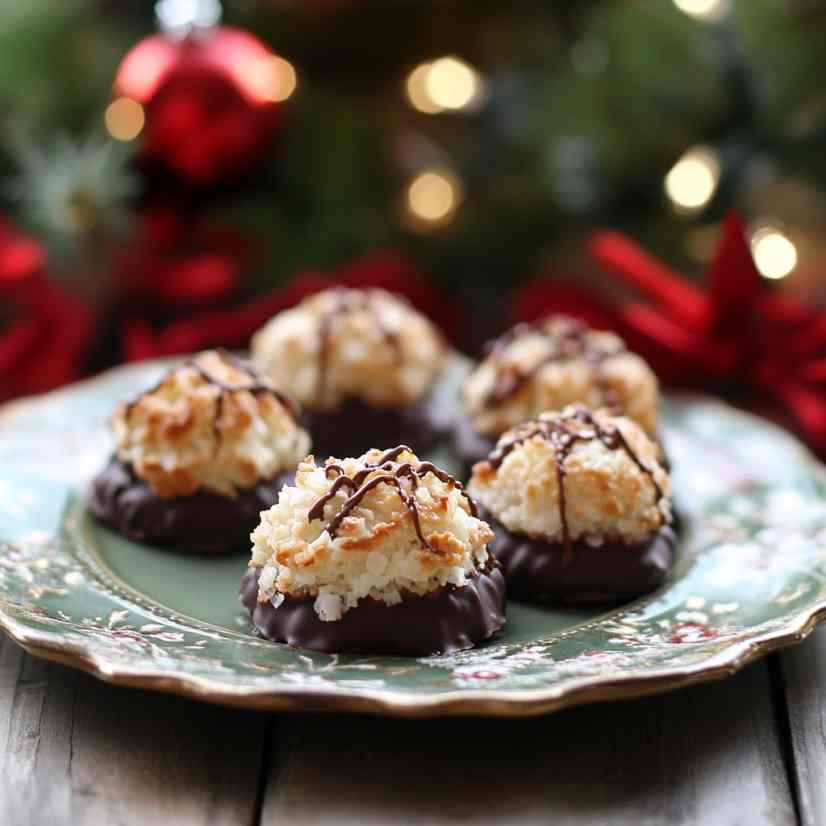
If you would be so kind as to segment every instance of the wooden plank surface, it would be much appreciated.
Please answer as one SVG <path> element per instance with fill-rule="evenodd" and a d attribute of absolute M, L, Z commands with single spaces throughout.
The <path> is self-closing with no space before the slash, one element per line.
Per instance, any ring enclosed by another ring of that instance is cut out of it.
<path fill-rule="evenodd" d="M 731 680 L 643 700 L 586 707 L 539 719 L 517 720 L 458 719 L 438 721 L 399 721 L 363 718 L 297 718 L 284 721 L 272 755 L 261 823 L 269 825 L 352 824 L 542 823 L 549 824 L 731 824 L 780 826 L 797 822 L 771 703 L 767 666 L 761 662 Z"/>
<path fill-rule="evenodd" d="M 785 826 L 796 822 L 766 665 L 761 662 L 729 681 L 631 702 L 596 705 L 538 719 L 401 721 L 370 717 L 302 716 L 277 718 L 213 707 L 162 695 L 114 688 L 63 667 L 32 660 L 7 640 L 0 647 L 0 751 L 3 804 L 0 823 L 26 824 L 257 824 L 260 803 L 262 824 L 415 824 L 482 823 L 627 824 L 695 823 Z"/>
<path fill-rule="evenodd" d="M 38 824 L 84 826 L 192 824 L 251 824 L 257 819 L 256 802 L 260 767 L 271 717 L 195 703 L 165 695 L 112 687 L 64 667 L 35 660 L 4 638 L 0 652 L 0 823 L 24 826 Z"/>
<path fill-rule="evenodd" d="M 826 626 L 820 626 L 805 643 L 782 653 L 781 657 L 788 708 L 794 778 L 802 823 L 806 826 L 821 826 L 826 823 Z"/>

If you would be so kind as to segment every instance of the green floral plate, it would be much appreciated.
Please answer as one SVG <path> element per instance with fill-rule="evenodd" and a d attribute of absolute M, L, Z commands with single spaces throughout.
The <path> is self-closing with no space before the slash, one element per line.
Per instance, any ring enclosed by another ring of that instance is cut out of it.
<path fill-rule="evenodd" d="M 679 561 L 670 583 L 652 596 L 615 610 L 554 609 L 511 603 L 506 633 L 473 651 L 418 659 L 326 655 L 273 644 L 256 638 L 235 597 L 247 558 L 194 559 L 126 541 L 92 521 L 83 503 L 84 487 L 111 450 L 106 421 L 117 401 L 152 383 L 166 366 L 157 362 L 119 369 L 46 396 L 8 405 L 0 414 L 0 626 L 30 653 L 81 668 L 113 683 L 170 691 L 209 701 L 263 709 L 344 710 L 406 715 L 469 714 L 516 715 L 546 712 L 582 702 L 647 694 L 729 674 L 764 653 L 803 638 L 826 613 L 826 481 L 822 468 L 786 433 L 760 420 L 705 398 L 669 398 L 662 409 L 665 438 L 674 467 L 673 482 L 683 525 Z"/>

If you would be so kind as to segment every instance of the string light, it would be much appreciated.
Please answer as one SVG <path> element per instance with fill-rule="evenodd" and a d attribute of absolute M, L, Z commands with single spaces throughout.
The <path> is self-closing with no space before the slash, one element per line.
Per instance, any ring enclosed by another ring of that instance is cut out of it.
<path fill-rule="evenodd" d="M 259 59 L 251 60 L 235 67 L 244 88 L 256 100 L 276 103 L 285 101 L 293 94 L 297 86 L 297 78 L 296 71 L 292 64 L 283 58 L 275 55 L 268 55 Z"/>
<path fill-rule="evenodd" d="M 413 107 L 425 114 L 437 114 L 443 111 L 443 107 L 434 103 L 429 94 L 427 87 L 427 79 L 432 63 L 423 63 L 411 71 L 406 80 L 405 87 L 408 98 Z"/>
<path fill-rule="evenodd" d="M 430 62 L 421 64 L 411 71 L 406 80 L 405 86 L 408 98 L 413 106 L 422 113 L 435 114 L 446 110 L 457 111 L 470 109 L 480 102 L 482 97 L 484 84 L 480 75 L 473 67 L 455 56 L 445 56 Z"/>
<path fill-rule="evenodd" d="M 478 91 L 477 73 L 467 64 L 455 57 L 447 56 L 433 62 L 427 74 L 426 81 L 426 87 L 432 102 L 446 109 L 457 110 L 465 108 L 474 100 Z"/>
<path fill-rule="evenodd" d="M 769 226 L 763 226 L 754 232 L 751 238 L 750 245 L 755 264 L 761 275 L 768 279 L 777 280 L 785 278 L 794 270 L 798 262 L 798 254 L 796 246 L 782 231 L 775 227 Z"/>
<path fill-rule="evenodd" d="M 145 122 L 144 110 L 140 103 L 128 97 L 120 97 L 109 104 L 105 111 L 104 118 L 105 128 L 111 137 L 120 141 L 130 141 L 137 137 L 142 130 Z"/>
<path fill-rule="evenodd" d="M 696 213 L 706 206 L 713 197 L 719 183 L 720 167 L 716 153 L 705 147 L 695 147 L 684 154 L 670 170 L 664 179 L 664 188 L 667 195 L 676 211 L 684 213 Z"/>
<path fill-rule="evenodd" d="M 296 71 L 292 64 L 287 60 L 273 55 L 272 62 L 274 73 L 278 79 L 278 85 L 271 100 L 274 102 L 281 102 L 289 98 L 293 93 L 297 86 L 297 76 Z"/>
<path fill-rule="evenodd" d="M 679 10 L 696 19 L 705 22 L 717 22 L 723 19 L 727 15 L 730 10 L 731 4 L 730 0 L 673 0 L 674 4 Z"/>
<path fill-rule="evenodd" d="M 408 186 L 406 196 L 407 209 L 414 218 L 425 224 L 433 225 L 444 224 L 455 211 L 462 197 L 461 183 L 450 171 L 433 169 L 424 171 L 415 177 Z"/>

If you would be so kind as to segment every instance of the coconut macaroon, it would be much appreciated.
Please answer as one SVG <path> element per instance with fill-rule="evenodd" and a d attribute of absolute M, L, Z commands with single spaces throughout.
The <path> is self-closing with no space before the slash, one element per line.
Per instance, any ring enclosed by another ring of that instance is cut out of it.
<path fill-rule="evenodd" d="M 299 465 L 294 485 L 283 487 L 276 505 L 261 515 L 261 522 L 252 535 L 252 557 L 240 594 L 258 630 L 271 640 L 320 650 L 423 654 L 467 648 L 490 636 L 504 624 L 504 579 L 486 547 L 494 533 L 477 515 L 474 503 L 456 480 L 403 445 L 387 451 L 371 450 L 359 457 L 317 464 L 311 456 Z"/>
<path fill-rule="evenodd" d="M 623 341 L 611 332 L 591 330 L 577 320 L 562 316 L 552 316 L 538 322 L 519 324 L 489 345 L 487 356 L 468 377 L 463 388 L 464 417 L 456 425 L 456 446 L 468 469 L 492 450 L 499 435 L 506 430 L 549 410 L 562 410 L 567 404 L 582 403 L 594 409 L 602 407 L 617 409 L 638 423 L 652 438 L 656 438 L 657 426 L 658 383 L 655 375 L 643 359 L 627 350 Z"/>
<path fill-rule="evenodd" d="M 298 424 L 299 408 L 294 400 L 244 362 L 223 351 L 206 351 L 168 372 L 157 385 L 130 402 L 119 405 L 112 420 L 116 448 L 108 466 L 93 482 L 90 500 L 93 512 L 131 538 L 154 541 L 192 551 L 213 552 L 239 550 L 262 509 L 271 506 L 279 489 L 311 447 L 308 434 Z"/>
<path fill-rule="evenodd" d="M 256 364 L 277 383 L 291 392 L 302 403 L 318 454 L 358 455 L 375 443 L 411 440 L 419 450 L 428 446 L 445 430 L 445 413 L 437 409 L 432 395 L 450 353 L 438 329 L 400 297 L 377 288 L 368 290 L 333 288 L 309 297 L 296 306 L 273 317 L 252 339 L 252 357 Z"/>
<path fill-rule="evenodd" d="M 489 458 L 475 465 L 469 488 L 497 535 L 489 547 L 504 567 L 509 589 L 524 596 L 580 601 L 625 598 L 648 592 L 663 581 L 673 561 L 675 539 L 671 524 L 670 479 L 657 458 L 657 447 L 635 421 L 603 409 L 593 413 L 583 405 L 572 405 L 557 413 L 546 413 L 503 434 Z"/>

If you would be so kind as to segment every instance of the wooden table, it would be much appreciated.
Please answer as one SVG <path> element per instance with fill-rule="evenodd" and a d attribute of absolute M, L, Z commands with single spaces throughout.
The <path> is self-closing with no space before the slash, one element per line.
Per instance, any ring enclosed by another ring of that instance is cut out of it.
<path fill-rule="evenodd" d="M 291 824 L 440 824 L 444 823 L 653 824 L 826 824 L 826 626 L 804 644 L 753 665 L 732 679 L 646 699 L 585 707 L 542 718 L 519 720 L 454 719 L 418 721 L 343 716 L 274 716 L 210 706 L 159 694 L 112 687 L 68 668 L 35 660 L 5 638 L 0 649 L 0 752 L 3 756 L 1 824 L 106 824 Z"/>

